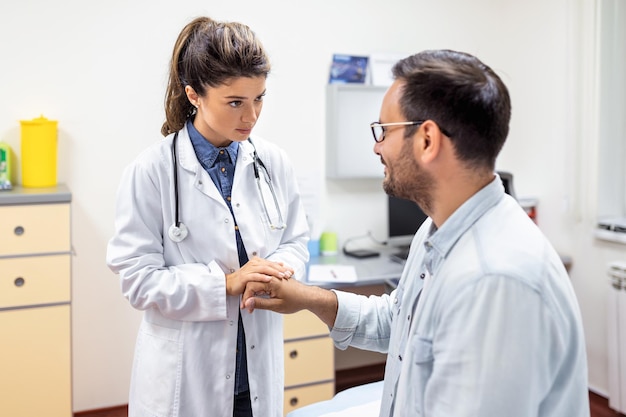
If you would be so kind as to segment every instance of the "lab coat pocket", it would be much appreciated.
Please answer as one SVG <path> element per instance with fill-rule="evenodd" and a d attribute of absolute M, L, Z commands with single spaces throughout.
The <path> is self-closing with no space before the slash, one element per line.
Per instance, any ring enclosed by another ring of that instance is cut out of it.
<path fill-rule="evenodd" d="M 268 254 L 274 252 L 281 242 L 284 231 L 280 225 L 283 225 L 281 218 L 277 216 L 268 218 L 267 214 L 264 211 L 260 216 L 260 224 L 263 229 L 263 234 L 265 237 L 263 245 Z M 275 208 L 272 212 L 276 212 Z"/>
<path fill-rule="evenodd" d="M 174 415 L 172 411 L 179 407 L 175 403 L 180 386 L 181 344 L 179 340 L 180 330 L 165 327 L 144 321 L 139 331 L 130 401 L 135 403 L 139 415 L 149 415 L 155 417 L 168 417 Z"/>

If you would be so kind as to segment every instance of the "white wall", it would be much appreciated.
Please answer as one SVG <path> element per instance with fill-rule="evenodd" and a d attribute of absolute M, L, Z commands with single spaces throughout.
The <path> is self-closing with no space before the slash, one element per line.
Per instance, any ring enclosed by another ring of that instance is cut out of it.
<path fill-rule="evenodd" d="M 113 198 L 122 169 L 140 150 L 161 138 L 159 132 L 163 117 L 162 105 L 168 60 L 178 31 L 192 18 L 203 13 L 222 20 L 240 20 L 250 25 L 260 36 L 274 61 L 263 115 L 256 131 L 286 148 L 300 173 L 314 172 L 323 180 L 325 86 L 332 53 L 368 54 L 378 52 L 410 53 L 433 48 L 460 49 L 477 55 L 498 72 L 509 86 L 514 106 L 510 138 L 499 161 L 499 168 L 514 172 L 518 195 L 539 197 L 539 223 L 558 250 L 573 257 L 572 279 L 580 301 L 587 337 L 591 386 L 600 393 L 607 392 L 605 301 L 608 288 L 604 272 L 606 262 L 624 256 L 624 246 L 597 242 L 592 238 L 596 169 L 593 159 L 597 140 L 593 118 L 593 92 L 594 66 L 586 63 L 593 50 L 593 2 L 578 0 L 478 1 L 452 0 L 426 1 L 320 0 L 308 3 L 280 1 L 132 1 L 112 0 L 105 2 L 23 0 L 0 4 L 0 139 L 8 142 L 19 155 L 19 121 L 43 115 L 59 121 L 59 181 L 67 184 L 73 193 L 72 234 L 75 253 L 73 260 L 73 345 L 74 411 L 126 404 L 133 345 L 140 314 L 130 308 L 120 294 L 117 278 L 104 266 L 106 244 L 113 231 Z M 382 239 L 386 233 L 384 195 L 377 180 L 324 182 L 322 201 L 323 227 L 337 231 L 341 240 L 370 231 Z M 592 120 L 578 118 L 587 109 Z"/>

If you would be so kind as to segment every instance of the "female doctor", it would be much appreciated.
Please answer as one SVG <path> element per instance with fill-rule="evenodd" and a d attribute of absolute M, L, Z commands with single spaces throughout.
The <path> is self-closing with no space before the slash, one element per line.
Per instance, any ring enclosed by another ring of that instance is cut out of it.
<path fill-rule="evenodd" d="M 248 282 L 303 277 L 307 254 L 308 229 L 292 167 L 284 152 L 276 146 L 250 134 L 261 112 L 270 65 L 261 43 L 247 26 L 234 22 L 218 22 L 203 16 L 192 21 L 182 29 L 174 47 L 165 102 L 166 120 L 162 128 L 165 139 L 147 148 L 124 172 L 117 194 L 115 232 L 108 245 L 107 264 L 120 278 L 122 292 L 133 307 L 144 312 L 137 340 L 131 380 L 128 416 L 233 416 L 278 417 L 283 415 L 284 368 L 281 315 L 265 311 L 241 314 L 240 297 Z"/>

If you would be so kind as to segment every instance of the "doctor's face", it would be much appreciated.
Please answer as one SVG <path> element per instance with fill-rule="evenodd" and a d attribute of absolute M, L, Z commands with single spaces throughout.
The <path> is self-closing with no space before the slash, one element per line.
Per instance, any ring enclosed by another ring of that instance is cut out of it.
<path fill-rule="evenodd" d="M 229 145 L 233 141 L 241 142 L 248 138 L 260 115 L 263 104 L 263 99 L 266 89 L 266 80 L 265 76 L 253 77 L 239 77 L 231 79 L 227 84 L 223 84 L 217 87 L 207 87 L 205 97 L 200 97 L 194 94 L 188 94 L 189 99 L 197 108 L 197 113 L 194 120 L 194 127 L 210 142 L 215 146 L 222 147 Z"/>

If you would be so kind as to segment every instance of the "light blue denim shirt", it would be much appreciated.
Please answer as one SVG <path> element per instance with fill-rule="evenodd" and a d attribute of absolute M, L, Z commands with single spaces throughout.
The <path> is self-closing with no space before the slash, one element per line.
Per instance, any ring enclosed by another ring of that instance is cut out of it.
<path fill-rule="evenodd" d="M 337 316 L 331 335 L 337 347 L 345 349 L 348 345 L 388 353 L 380 416 L 475 417 L 570 417 L 589 416 L 586 351 L 579 306 L 567 273 L 557 253 L 515 200 L 504 193 L 500 178 L 496 178 L 465 203 L 437 230 L 429 218 L 417 233 L 398 287 L 389 296 L 367 297 L 336 291 L 339 303 Z"/>

